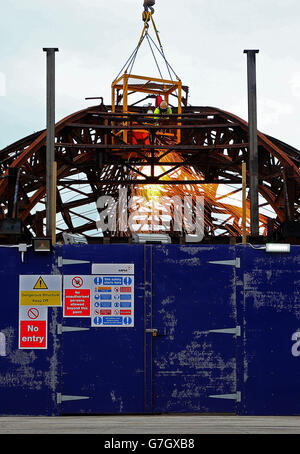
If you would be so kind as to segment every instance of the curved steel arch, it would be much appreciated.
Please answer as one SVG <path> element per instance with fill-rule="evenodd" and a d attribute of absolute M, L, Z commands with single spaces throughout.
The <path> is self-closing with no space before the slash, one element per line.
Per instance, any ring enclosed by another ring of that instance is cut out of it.
<path fill-rule="evenodd" d="M 206 235 L 239 235 L 241 211 L 237 207 L 221 202 L 222 198 L 216 194 L 216 185 L 241 185 L 241 172 L 242 162 L 248 162 L 248 124 L 234 114 L 212 107 L 184 107 L 181 122 L 182 133 L 180 145 L 167 140 L 159 142 L 152 149 L 142 145 L 124 144 L 119 133 L 126 124 L 130 132 L 134 128 L 148 128 L 154 135 L 157 130 L 150 125 L 141 109 L 136 107 L 130 109 L 133 113 L 124 120 L 121 113 L 113 115 L 109 106 L 100 105 L 87 108 L 68 116 L 56 124 L 56 160 L 58 164 L 57 201 L 57 232 L 87 233 L 96 229 L 95 218 L 96 208 L 84 209 L 95 203 L 101 194 L 116 196 L 120 187 L 125 186 L 129 188 L 129 194 L 135 194 L 142 185 L 158 185 L 163 187 L 166 194 L 172 196 L 180 186 L 182 193 L 195 194 L 205 193 Z M 45 210 L 46 131 L 42 130 L 22 139 L 0 151 L 1 178 L 0 183 L 0 218 L 5 219 L 17 212 L 24 224 L 34 235 L 41 234 Z M 258 132 L 259 158 L 259 193 L 275 213 L 275 225 L 299 218 L 300 152 L 277 139 L 272 138 Z M 261 216 L 261 221 L 266 231 L 269 216 Z M 180 175 L 188 175 L 189 180 L 180 180 Z M 216 218 L 225 216 L 225 221 Z M 148 175 L 143 169 L 149 168 Z M 177 121 L 175 114 L 173 123 Z"/>

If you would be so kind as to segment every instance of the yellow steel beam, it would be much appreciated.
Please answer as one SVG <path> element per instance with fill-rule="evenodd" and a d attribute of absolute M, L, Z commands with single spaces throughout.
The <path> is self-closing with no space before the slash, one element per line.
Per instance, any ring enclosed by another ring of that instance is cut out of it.
<path fill-rule="evenodd" d="M 181 83 L 182 82 L 178 82 L 170 80 L 157 78 L 151 77 L 142 76 L 134 75 L 130 74 L 129 77 L 131 78 L 135 78 L 145 80 L 161 82 L 166 83 L 172 85 L 177 85 Z"/>
<path fill-rule="evenodd" d="M 124 77 L 124 74 L 117 79 L 118 80 L 113 81 L 112 86 L 116 86 Z"/>

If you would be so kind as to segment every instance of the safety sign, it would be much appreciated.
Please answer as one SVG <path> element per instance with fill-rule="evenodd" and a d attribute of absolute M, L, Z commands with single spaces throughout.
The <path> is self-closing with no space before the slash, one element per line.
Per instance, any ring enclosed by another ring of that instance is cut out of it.
<path fill-rule="evenodd" d="M 72 278 L 72 286 L 75 288 L 81 288 L 83 285 L 83 280 L 81 276 L 76 276 Z"/>
<path fill-rule="evenodd" d="M 133 275 L 134 273 L 134 264 L 114 264 L 110 263 L 108 264 L 92 264 L 92 274 L 103 275 L 111 275 L 109 276 L 118 275 Z"/>
<path fill-rule="evenodd" d="M 28 314 L 29 319 L 34 320 L 38 319 L 40 314 L 40 312 L 38 308 L 36 307 L 32 307 L 34 308 L 30 308 L 27 312 L 27 316 Z"/>
<path fill-rule="evenodd" d="M 90 296 L 91 292 L 91 276 L 87 275 L 74 276 L 72 275 L 68 276 L 64 276 L 63 282 L 64 292 L 63 317 L 91 317 L 91 300 Z"/>
<path fill-rule="evenodd" d="M 34 289 L 48 289 L 48 288 L 44 281 L 42 277 L 40 276 L 36 283 L 34 287 Z"/>
<path fill-rule="evenodd" d="M 61 294 L 62 296 L 62 277 L 59 275 L 20 275 L 19 282 L 19 300 L 20 306 L 43 306 L 52 307 L 61 306 L 62 302 Z"/>
<path fill-rule="evenodd" d="M 91 323 L 92 327 L 134 327 L 134 264 L 94 264 L 92 267 L 92 273 L 93 273 L 91 285 Z"/>
<path fill-rule="evenodd" d="M 48 308 L 44 306 L 40 307 L 33 307 L 19 306 L 19 349 L 47 349 L 47 328 Z"/>

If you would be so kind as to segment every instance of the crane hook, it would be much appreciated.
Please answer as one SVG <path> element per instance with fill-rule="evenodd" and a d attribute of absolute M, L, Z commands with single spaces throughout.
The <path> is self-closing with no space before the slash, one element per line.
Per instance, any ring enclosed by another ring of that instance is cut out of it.
<path fill-rule="evenodd" d="M 155 0 L 144 0 L 144 4 L 143 4 L 145 12 L 146 12 L 150 9 L 152 15 L 154 14 L 154 10 L 153 6 L 155 5 Z"/>

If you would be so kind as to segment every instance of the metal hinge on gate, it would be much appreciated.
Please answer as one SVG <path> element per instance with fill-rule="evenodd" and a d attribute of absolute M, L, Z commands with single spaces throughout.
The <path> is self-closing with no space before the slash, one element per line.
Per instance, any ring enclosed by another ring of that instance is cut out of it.
<path fill-rule="evenodd" d="M 86 396 L 80 396 L 64 395 L 60 393 L 57 393 L 57 404 L 60 404 L 65 401 L 69 401 L 82 400 L 90 399 L 90 397 Z"/>
<path fill-rule="evenodd" d="M 241 402 L 241 391 L 240 393 L 239 391 L 234 394 L 230 394 L 212 395 L 208 396 L 211 398 L 226 399 L 231 400 L 235 400 L 237 402 Z"/>
<path fill-rule="evenodd" d="M 62 334 L 64 332 L 71 332 L 86 331 L 91 329 L 89 328 L 82 328 L 78 327 L 64 326 L 60 324 L 58 324 L 57 327 L 57 334 Z"/>
<path fill-rule="evenodd" d="M 90 261 L 70 259 L 63 259 L 63 257 L 62 256 L 58 256 L 58 262 L 57 260 L 58 266 L 59 267 L 61 267 L 67 265 L 72 265 L 81 264 L 90 263 Z"/>
<path fill-rule="evenodd" d="M 210 333 L 232 334 L 236 336 L 241 336 L 241 328 L 240 326 L 236 326 L 235 328 L 221 329 L 217 329 L 207 331 Z"/>
<path fill-rule="evenodd" d="M 235 266 L 236 268 L 240 268 L 240 258 L 237 258 L 233 260 L 214 261 L 210 261 L 207 263 L 218 265 L 231 266 Z"/>

